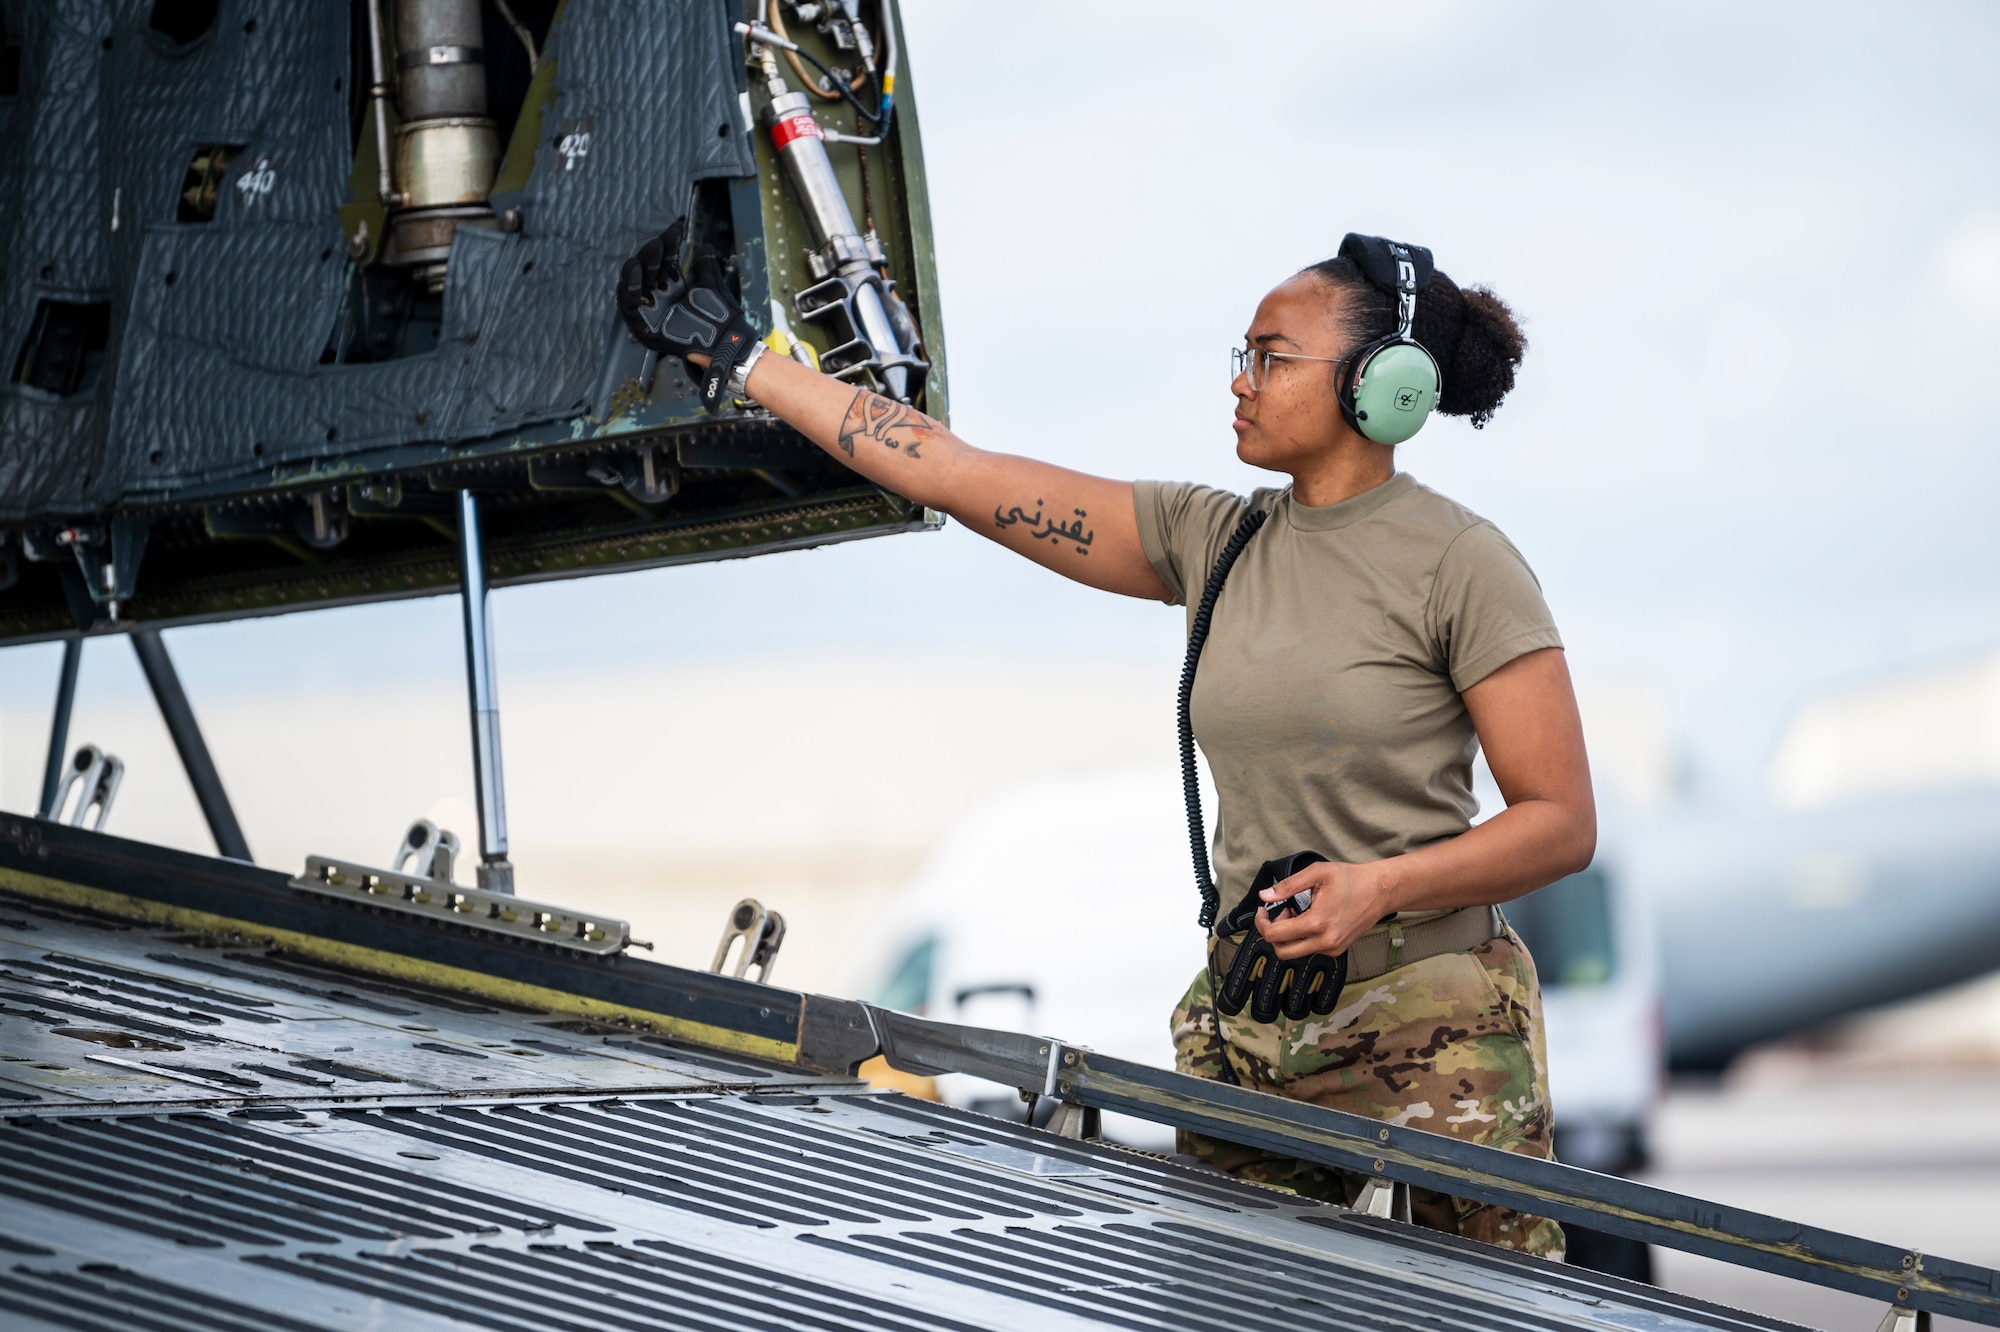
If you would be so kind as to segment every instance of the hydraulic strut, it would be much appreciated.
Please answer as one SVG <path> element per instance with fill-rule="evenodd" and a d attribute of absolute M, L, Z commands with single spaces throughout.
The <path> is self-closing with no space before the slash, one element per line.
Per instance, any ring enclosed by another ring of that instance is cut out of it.
<path fill-rule="evenodd" d="M 920 384 L 929 364 L 916 354 L 918 337 L 906 307 L 880 270 L 886 261 L 878 240 L 858 228 L 825 147 L 826 134 L 814 116 L 806 93 L 791 91 L 778 71 L 772 48 L 797 50 L 792 43 L 760 25 L 739 24 L 737 29 L 757 44 L 770 101 L 762 113 L 777 155 L 808 220 L 816 248 L 807 256 L 816 284 L 799 293 L 796 302 L 801 319 L 825 326 L 836 345 L 819 357 L 821 369 L 837 377 L 864 381 L 872 374 L 889 396 L 908 402 L 913 370 Z"/>

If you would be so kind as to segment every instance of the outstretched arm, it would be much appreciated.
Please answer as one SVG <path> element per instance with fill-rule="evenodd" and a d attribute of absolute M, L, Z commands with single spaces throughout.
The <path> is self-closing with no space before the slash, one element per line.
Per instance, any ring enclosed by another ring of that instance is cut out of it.
<path fill-rule="evenodd" d="M 751 368 L 747 394 L 850 468 L 887 489 L 952 516 L 967 527 L 1048 568 L 1090 586 L 1135 597 L 1166 601 L 1170 593 L 1144 555 L 1138 532 L 1132 483 L 1095 477 L 1028 458 L 983 451 L 964 442 L 943 425 L 912 408 L 832 378 L 788 358 L 767 353 Z"/>
<path fill-rule="evenodd" d="M 635 340 L 698 368 L 701 401 L 712 412 L 720 407 L 734 368 L 754 356 L 744 387 L 747 394 L 856 472 L 889 490 L 949 514 L 967 526 L 1046 567 L 1088 585 L 1137 597 L 1165 600 L 1170 593 L 1145 557 L 1138 533 L 1133 487 L 1028 459 L 976 450 L 924 414 L 778 355 L 759 355 L 755 333 L 723 281 L 715 251 L 698 246 L 689 272 L 684 273 L 679 258 L 687 232 L 685 216 L 634 254 L 622 267 L 615 295 L 619 312 Z"/>

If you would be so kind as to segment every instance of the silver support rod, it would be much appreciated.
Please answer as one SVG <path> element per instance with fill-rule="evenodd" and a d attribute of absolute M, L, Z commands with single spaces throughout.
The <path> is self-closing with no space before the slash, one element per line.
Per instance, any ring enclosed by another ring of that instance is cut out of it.
<path fill-rule="evenodd" d="M 177 673 L 158 630 L 136 627 L 129 636 L 220 855 L 248 863 L 253 859 Z"/>
<path fill-rule="evenodd" d="M 395 182 L 393 153 L 388 117 L 391 89 L 388 82 L 385 26 L 382 15 L 383 0 L 367 0 L 372 80 L 370 94 L 375 123 L 375 134 L 378 157 L 378 196 L 383 205 L 393 208 L 401 202 L 401 196 Z"/>
<path fill-rule="evenodd" d="M 84 640 L 79 636 L 65 640 L 52 719 L 44 777 L 37 817 L 47 819 L 53 816 L 55 802 L 60 791 L 67 755 L 67 744 Z"/>
<path fill-rule="evenodd" d="M 484 540 L 480 502 L 470 490 L 458 492 L 459 557 L 468 688 L 471 715 L 475 793 L 479 819 L 480 866 L 477 871 L 477 886 L 485 891 L 513 893 L 513 869 L 509 861 L 497 696 L 494 680 Z"/>

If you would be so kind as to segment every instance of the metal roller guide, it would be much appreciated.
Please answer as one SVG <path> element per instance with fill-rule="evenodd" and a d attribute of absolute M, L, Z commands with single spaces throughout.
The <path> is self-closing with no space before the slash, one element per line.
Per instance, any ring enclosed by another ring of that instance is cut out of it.
<path fill-rule="evenodd" d="M 631 943 L 629 922 L 587 915 L 553 905 L 521 899 L 511 895 L 458 886 L 447 880 L 427 878 L 319 856 L 310 856 L 304 873 L 289 880 L 292 887 L 321 896 L 451 923 L 478 932 L 502 935 L 595 955 L 619 954 Z"/>

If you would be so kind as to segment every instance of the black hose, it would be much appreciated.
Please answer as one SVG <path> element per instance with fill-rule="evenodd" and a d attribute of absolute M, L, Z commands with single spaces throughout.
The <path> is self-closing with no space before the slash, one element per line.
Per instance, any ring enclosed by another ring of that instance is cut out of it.
<path fill-rule="evenodd" d="M 845 82 L 833 74 L 832 70 L 809 52 L 800 47 L 794 46 L 794 52 L 816 67 L 826 78 L 829 84 L 839 90 L 842 97 L 854 107 L 856 111 L 878 135 L 884 132 L 885 123 L 878 112 L 870 113 L 854 95 Z"/>
<path fill-rule="evenodd" d="M 1187 653 L 1179 686 L 1178 709 L 1179 743 L 1195 878 L 1203 903 L 1198 923 L 1205 931 L 1213 926 L 1219 909 L 1219 893 L 1212 876 L 1202 810 L 1191 718 L 1191 697 L 1199 660 L 1207 638 L 1215 604 L 1228 574 L 1247 543 L 1267 519 L 1266 510 L 1250 510 L 1229 537 L 1207 581 L 1190 628 Z"/>

